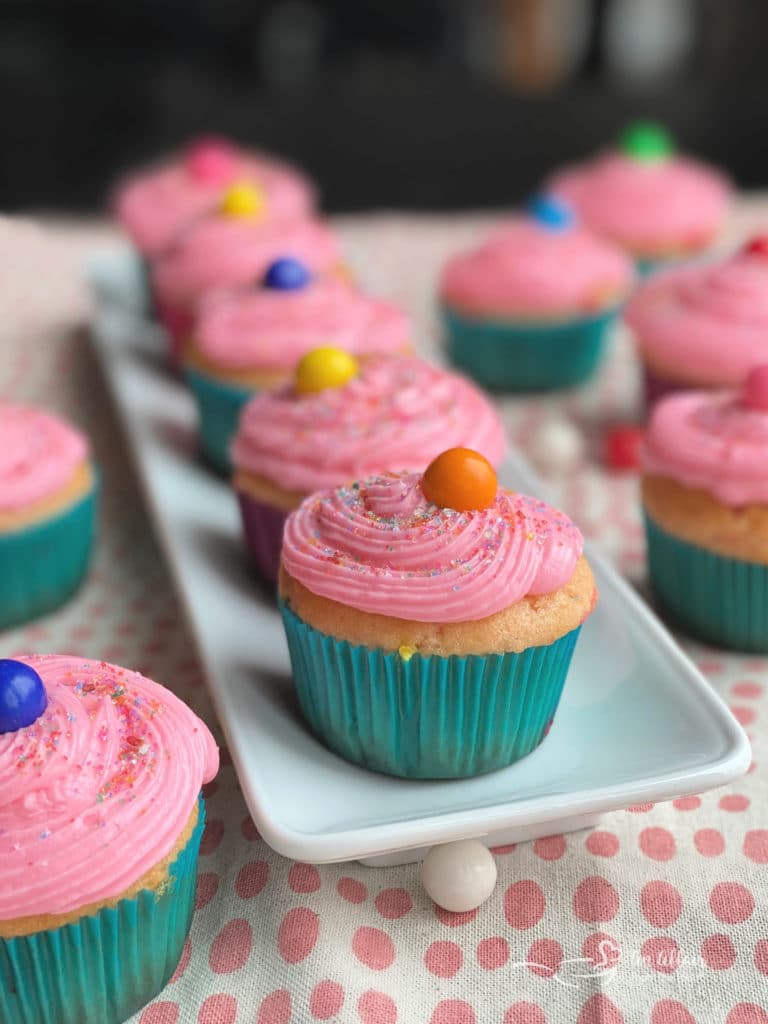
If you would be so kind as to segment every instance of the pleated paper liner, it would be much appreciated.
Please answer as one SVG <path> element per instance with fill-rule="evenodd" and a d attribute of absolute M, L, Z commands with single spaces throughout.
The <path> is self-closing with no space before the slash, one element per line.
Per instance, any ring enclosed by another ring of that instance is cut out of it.
<path fill-rule="evenodd" d="M 278 577 L 283 530 L 288 514 L 284 509 L 261 502 L 249 495 L 238 491 L 238 498 L 246 543 L 251 559 L 259 574 L 267 583 L 274 584 Z"/>
<path fill-rule="evenodd" d="M 198 407 L 200 448 L 205 460 L 218 474 L 229 476 L 232 470 L 229 449 L 238 427 L 241 411 L 253 394 L 255 390 L 236 386 L 186 367 L 184 375 Z"/>

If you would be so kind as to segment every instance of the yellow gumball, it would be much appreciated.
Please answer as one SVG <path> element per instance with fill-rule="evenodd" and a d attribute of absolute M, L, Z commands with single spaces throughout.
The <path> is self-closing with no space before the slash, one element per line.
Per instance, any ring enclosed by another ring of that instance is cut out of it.
<path fill-rule="evenodd" d="M 315 349 L 306 354 L 299 362 L 296 369 L 295 385 L 297 393 L 308 394 L 321 391 L 327 388 L 341 387 L 359 374 L 359 365 L 355 357 L 341 349 L 328 346 Z"/>
<path fill-rule="evenodd" d="M 221 210 L 225 215 L 236 218 L 254 218 L 263 215 L 266 205 L 264 195 L 260 189 L 248 183 L 239 183 L 230 187 L 224 194 L 221 204 Z"/>

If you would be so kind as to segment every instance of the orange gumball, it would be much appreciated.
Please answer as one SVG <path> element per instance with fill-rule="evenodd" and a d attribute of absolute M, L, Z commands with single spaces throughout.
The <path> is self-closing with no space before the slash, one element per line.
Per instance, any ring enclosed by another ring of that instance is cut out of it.
<path fill-rule="evenodd" d="M 495 470 L 485 457 L 472 449 L 457 447 L 446 450 L 431 462 L 422 476 L 421 487 L 426 499 L 440 507 L 463 511 L 480 510 L 488 507 L 495 501 L 498 485 Z"/>

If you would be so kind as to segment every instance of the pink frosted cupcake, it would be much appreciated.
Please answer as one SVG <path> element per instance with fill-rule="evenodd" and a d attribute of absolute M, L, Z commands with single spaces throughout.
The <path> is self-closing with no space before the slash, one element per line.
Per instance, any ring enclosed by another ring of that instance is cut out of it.
<path fill-rule="evenodd" d="M 470 381 L 415 358 L 382 355 L 363 358 L 357 363 L 340 350 L 322 349 L 309 354 L 297 370 L 296 379 L 273 392 L 265 392 L 253 398 L 245 408 L 232 449 L 234 484 L 240 502 L 247 545 L 261 574 L 269 580 L 276 579 L 283 525 L 287 516 L 309 493 L 367 477 L 386 468 L 409 471 L 422 467 L 447 446 L 470 447 L 484 452 L 494 466 L 499 466 L 505 450 L 504 429 L 492 404 Z"/>
<path fill-rule="evenodd" d="M 619 149 L 605 152 L 582 165 L 565 169 L 547 183 L 550 191 L 570 204 L 586 225 L 627 250 L 636 259 L 640 272 L 647 272 L 665 263 L 689 258 L 700 253 L 711 245 L 724 223 L 731 200 L 731 186 L 721 172 L 689 158 L 675 155 L 670 137 L 664 129 L 651 123 L 639 123 L 628 127 Z"/>
<path fill-rule="evenodd" d="M 153 259 L 174 242 L 182 231 L 195 221 L 216 209 L 228 187 L 237 183 L 247 183 L 259 189 L 271 219 L 291 219 L 308 215 L 314 209 L 315 191 L 310 182 L 297 170 L 288 164 L 265 154 L 243 149 L 224 139 L 202 138 L 194 141 L 176 158 L 130 175 L 118 187 L 113 201 L 116 216 L 143 257 Z"/>
<path fill-rule="evenodd" d="M 645 371 L 647 399 L 649 406 L 665 393 L 689 387 L 710 388 L 741 385 L 752 368 L 766 358 L 768 331 L 768 239 L 759 238 L 728 258 L 714 263 L 672 271 L 651 279 L 639 290 L 627 306 L 625 318 L 633 332 Z"/>

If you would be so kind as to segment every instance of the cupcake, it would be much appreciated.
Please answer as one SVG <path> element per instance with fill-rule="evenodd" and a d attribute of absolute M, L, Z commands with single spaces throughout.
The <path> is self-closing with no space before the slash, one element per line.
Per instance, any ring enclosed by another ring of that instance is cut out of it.
<path fill-rule="evenodd" d="M 33 407 L 0 400 L 0 628 L 7 628 L 50 612 L 65 603 L 83 580 L 89 564 L 95 527 L 97 492 L 97 480 L 86 437 L 62 419 Z"/>
<path fill-rule="evenodd" d="M 271 219 L 283 220 L 306 216 L 313 211 L 315 200 L 314 188 L 300 172 L 288 164 L 266 154 L 243 149 L 224 139 L 201 138 L 194 141 L 181 153 L 171 160 L 130 175 L 118 186 L 113 202 L 116 216 L 142 256 L 150 260 L 156 258 L 175 241 L 184 229 L 217 208 L 225 191 L 232 185 L 246 183 L 259 190 Z"/>
<path fill-rule="evenodd" d="M 184 354 L 184 376 L 198 404 L 202 453 L 210 465 L 221 473 L 230 473 L 229 449 L 243 406 L 255 392 L 291 381 L 296 364 L 307 352 L 321 345 L 331 345 L 356 354 L 410 352 L 411 325 L 402 311 L 394 305 L 366 294 L 334 278 L 313 277 L 298 261 L 282 259 L 269 266 L 260 287 L 211 302 L 201 315 Z"/>
<path fill-rule="evenodd" d="M 205 817 L 200 787 L 217 773 L 219 753 L 206 726 L 174 694 L 139 674 L 101 662 L 51 655 L 0 660 L 0 1019 L 5 1024 L 120 1024 L 156 995 L 168 981 L 179 961 L 194 909 L 197 857 Z"/>
<path fill-rule="evenodd" d="M 643 459 L 642 497 L 648 544 L 649 578 L 660 605 L 680 627 L 712 644 L 750 652 L 768 653 L 768 394 L 768 365 L 753 370 L 739 390 L 716 392 L 689 391 L 667 396 L 655 406 L 647 431 Z"/>
<path fill-rule="evenodd" d="M 418 359 L 388 355 L 369 356 L 358 361 L 339 349 L 320 349 L 308 354 L 298 365 L 295 379 L 276 391 L 260 393 L 246 405 L 232 449 L 235 489 L 238 494 L 248 548 L 259 571 L 267 580 L 276 580 L 282 533 L 286 516 L 311 493 L 370 476 L 389 467 L 412 472 L 423 467 L 447 445 L 471 447 L 485 452 L 494 466 L 500 465 L 505 447 L 504 429 L 491 402 L 467 380 Z"/>
<path fill-rule="evenodd" d="M 389 774 L 411 778 L 461 778 L 499 769 L 527 755 L 544 739 L 555 713 L 581 625 L 593 608 L 597 594 L 592 573 L 582 554 L 582 535 L 570 520 L 541 501 L 498 488 L 493 467 L 477 452 L 455 447 L 438 456 L 423 473 L 384 473 L 354 484 L 315 493 L 290 514 L 285 527 L 279 584 L 280 602 L 299 702 L 310 728 L 328 748 L 355 764 Z"/>
<path fill-rule="evenodd" d="M 689 259 L 710 247 L 723 226 L 730 207 L 732 191 L 728 180 L 717 170 L 690 158 L 676 155 L 670 136 L 662 127 L 652 123 L 640 122 L 627 128 L 618 148 L 603 152 L 584 164 L 566 169 L 553 177 L 547 185 L 550 191 L 571 205 L 585 225 L 624 248 L 636 261 L 640 272 L 647 272 L 667 263 Z"/>
<path fill-rule="evenodd" d="M 715 263 L 681 269 L 656 276 L 644 284 L 626 306 L 625 319 L 633 333 L 644 369 L 647 404 L 651 405 L 664 394 L 686 388 L 734 387 L 743 383 L 750 369 L 766 359 L 768 331 L 768 238 L 757 238 L 737 253 Z"/>
<path fill-rule="evenodd" d="M 191 332 L 196 314 L 203 299 L 211 294 L 241 289 L 261 281 L 270 265 L 282 257 L 290 257 L 301 262 L 311 273 L 345 274 L 337 242 L 329 227 L 320 220 L 308 218 L 287 220 L 270 219 L 264 215 L 262 202 L 255 193 L 244 186 L 238 186 L 225 194 L 220 207 L 216 212 L 195 223 L 152 266 L 153 305 L 170 338 L 172 360 L 176 360 Z"/>
<path fill-rule="evenodd" d="M 566 205 L 543 197 L 532 204 L 527 215 L 511 220 L 479 247 L 452 257 L 444 267 L 438 288 L 451 360 L 492 390 L 517 391 L 544 390 L 568 387 L 581 383 L 593 373 L 600 359 L 608 329 L 634 280 L 631 264 L 619 249 L 576 224 Z"/>

